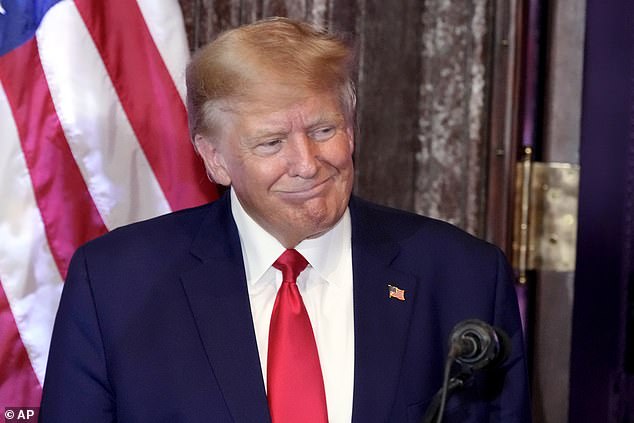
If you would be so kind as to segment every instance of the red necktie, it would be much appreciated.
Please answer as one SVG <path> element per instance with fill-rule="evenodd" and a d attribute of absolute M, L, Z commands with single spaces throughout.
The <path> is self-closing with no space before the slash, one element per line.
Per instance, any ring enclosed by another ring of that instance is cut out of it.
<path fill-rule="evenodd" d="M 304 257 L 294 249 L 287 249 L 273 265 L 277 269 L 282 270 L 283 282 L 278 291 L 272 313 L 269 336 L 267 375 L 268 403 L 273 423 L 324 423 L 328 421 L 324 386 L 316 344 L 310 321 L 296 283 L 297 276 L 305 269 L 308 263 Z"/>

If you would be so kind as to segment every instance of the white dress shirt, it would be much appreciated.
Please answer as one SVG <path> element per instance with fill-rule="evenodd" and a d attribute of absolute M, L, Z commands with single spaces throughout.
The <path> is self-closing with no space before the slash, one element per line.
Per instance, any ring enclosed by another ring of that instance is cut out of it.
<path fill-rule="evenodd" d="M 354 374 L 354 340 L 352 267 L 351 246 L 351 228 L 349 210 L 345 214 L 333 228 L 317 238 L 303 240 L 295 249 L 305 257 L 309 265 L 298 277 L 297 284 L 307 310 L 315 337 L 324 381 L 329 423 L 351 422 Z M 232 213 L 239 232 L 245 268 L 250 303 L 264 382 L 266 387 L 269 326 L 277 291 L 282 284 L 282 273 L 271 266 L 285 250 L 284 246 L 254 221 L 245 211 L 231 189 L 231 201 Z"/>

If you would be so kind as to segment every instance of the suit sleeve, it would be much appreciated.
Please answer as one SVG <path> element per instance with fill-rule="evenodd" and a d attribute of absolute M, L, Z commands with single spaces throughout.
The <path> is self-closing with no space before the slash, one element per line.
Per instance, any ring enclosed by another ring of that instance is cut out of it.
<path fill-rule="evenodd" d="M 55 321 L 45 378 L 40 413 L 40 422 L 49 423 L 74 421 L 99 423 L 116 421 L 114 401 L 114 395 L 108 379 L 105 355 L 98 317 L 87 268 L 85 251 L 82 247 L 75 254 L 71 262 Z"/>
<path fill-rule="evenodd" d="M 509 265 L 502 252 L 498 250 L 497 265 L 497 278 L 494 323 L 495 326 L 501 328 L 509 336 L 511 343 L 511 353 L 500 370 L 500 377 L 503 382 L 500 394 L 492 405 L 491 413 L 492 421 L 508 423 L 529 423 L 531 419 L 530 412 L 529 389 L 525 347 L 524 338 L 516 295 L 513 275 Z"/>

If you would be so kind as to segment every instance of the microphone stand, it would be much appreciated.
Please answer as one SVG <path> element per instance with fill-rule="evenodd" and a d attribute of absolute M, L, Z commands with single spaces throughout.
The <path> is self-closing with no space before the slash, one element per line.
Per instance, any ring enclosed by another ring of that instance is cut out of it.
<path fill-rule="evenodd" d="M 455 376 L 449 378 L 449 372 L 454 361 L 453 358 L 449 357 L 446 362 L 443 380 L 443 385 L 437 392 L 432 399 L 421 422 L 422 423 L 441 423 L 443 418 L 444 410 L 447 398 L 451 393 L 464 387 L 468 379 L 472 376 L 472 372 L 467 370 L 465 367 L 461 367 L 461 371 Z"/>

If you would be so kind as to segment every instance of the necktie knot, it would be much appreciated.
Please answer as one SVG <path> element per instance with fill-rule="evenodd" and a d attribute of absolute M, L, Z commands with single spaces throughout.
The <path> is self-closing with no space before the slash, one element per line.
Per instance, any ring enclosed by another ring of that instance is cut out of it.
<path fill-rule="evenodd" d="M 289 282 L 294 283 L 301 272 L 307 267 L 308 263 L 306 259 L 295 249 L 287 249 L 275 262 L 272 266 L 283 272 L 282 273 L 284 282 Z"/>

